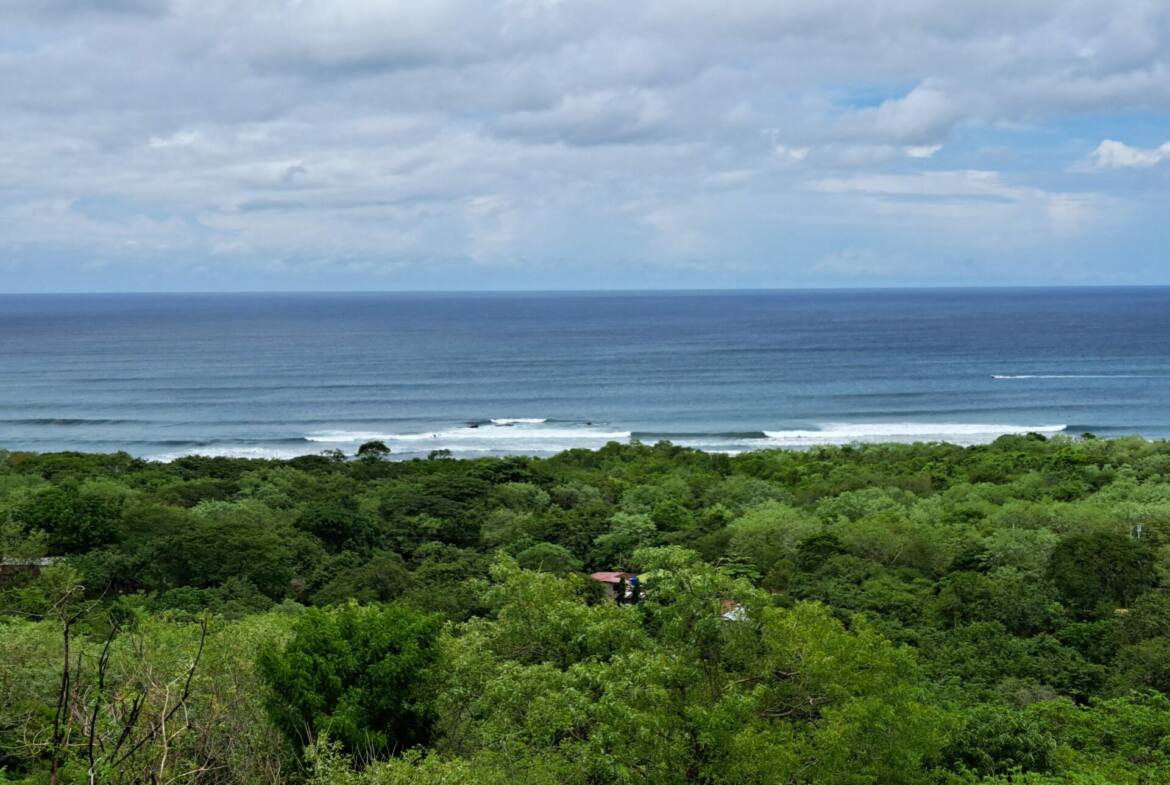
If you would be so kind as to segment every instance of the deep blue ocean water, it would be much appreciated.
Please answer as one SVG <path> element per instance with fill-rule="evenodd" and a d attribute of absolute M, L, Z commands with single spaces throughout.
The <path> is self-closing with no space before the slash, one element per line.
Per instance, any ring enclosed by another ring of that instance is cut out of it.
<path fill-rule="evenodd" d="M 689 293 L 127 295 L 1 295 L 0 304 L 0 449 L 113 451 L 158 458 L 187 454 L 289 456 L 336 448 L 352 453 L 363 440 L 383 439 L 400 458 L 446 448 L 461 456 L 509 453 L 541 454 L 635 438 L 730 451 L 861 441 L 987 441 L 1009 432 L 1170 435 L 1170 288 L 733 292 Z"/>

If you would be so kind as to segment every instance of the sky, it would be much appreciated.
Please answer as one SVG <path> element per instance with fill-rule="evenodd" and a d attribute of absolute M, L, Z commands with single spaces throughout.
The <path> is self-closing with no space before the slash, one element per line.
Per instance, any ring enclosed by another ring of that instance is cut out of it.
<path fill-rule="evenodd" d="M 721 288 L 1170 284 L 1170 3 L 1165 0 L 444 0 L 0 0 L 0 291 L 131 291 Z"/>

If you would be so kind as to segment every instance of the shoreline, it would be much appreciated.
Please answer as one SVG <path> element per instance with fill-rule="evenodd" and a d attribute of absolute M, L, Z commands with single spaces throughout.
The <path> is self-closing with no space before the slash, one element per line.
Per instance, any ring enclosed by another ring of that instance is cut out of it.
<path fill-rule="evenodd" d="M 579 450 L 595 453 L 607 448 L 640 446 L 653 448 L 665 445 L 695 452 L 732 457 L 761 452 L 801 452 L 829 448 L 875 449 L 908 448 L 923 445 L 938 445 L 964 449 L 990 445 L 1004 437 L 1022 437 L 1046 441 L 1077 443 L 1087 441 L 1112 441 L 1136 439 L 1153 444 L 1167 442 L 1169 438 L 1132 433 L 1100 435 L 1086 431 L 1071 431 L 1065 426 L 1050 426 L 1048 431 L 1012 431 L 984 439 L 864 439 L 833 441 L 811 438 L 803 442 L 767 443 L 739 448 L 711 448 L 688 443 L 683 439 L 658 439 L 653 441 L 634 437 L 595 444 L 567 446 L 561 449 L 501 449 L 466 447 L 458 448 L 437 447 L 431 450 L 392 451 L 378 459 L 391 462 L 405 462 L 435 459 L 469 461 L 487 459 L 523 458 L 546 459 Z M 227 446 L 220 448 L 147 454 L 126 450 L 59 449 L 39 450 L 7 447 L 0 444 L 0 456 L 29 455 L 60 455 L 77 454 L 95 456 L 124 454 L 134 459 L 152 463 L 166 464 L 188 458 L 284 462 L 318 457 L 346 463 L 362 460 L 357 453 L 359 444 L 347 444 L 348 450 L 333 448 L 294 450 L 272 446 Z M 306 446 L 323 443 L 306 441 Z"/>

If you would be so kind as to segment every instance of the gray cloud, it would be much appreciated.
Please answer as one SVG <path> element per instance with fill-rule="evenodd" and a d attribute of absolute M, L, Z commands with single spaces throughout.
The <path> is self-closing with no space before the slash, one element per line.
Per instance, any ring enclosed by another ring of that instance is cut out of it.
<path fill-rule="evenodd" d="M 997 128 L 1054 127 L 1081 114 L 1170 113 L 1170 7 L 1155 0 L 958 3 L 930 0 L 883 4 L 853 0 L 715 3 L 704 1 L 437 0 L 433 2 L 159 0 L 21 0 L 5 5 L 0 55 L 0 250 L 33 281 L 38 258 L 51 252 L 106 258 L 149 260 L 163 268 L 181 256 L 210 266 L 294 269 L 298 260 L 316 270 L 366 261 L 391 272 L 437 260 L 492 265 L 545 258 L 587 266 L 617 257 L 691 268 L 715 254 L 737 269 L 757 269 L 764 277 L 815 269 L 818 259 L 862 258 L 875 265 L 892 254 L 859 252 L 865 237 L 905 231 L 906 216 L 927 222 L 912 241 L 926 247 L 973 223 L 955 202 L 1006 203 L 976 214 L 1001 228 L 981 235 L 1019 242 L 1012 210 L 1044 216 L 1045 231 L 1024 233 L 1039 243 L 1099 223 L 1089 216 L 1116 212 L 1125 194 L 1101 194 L 1102 182 L 1070 182 L 1070 166 L 1093 151 L 1098 166 L 1139 166 L 1161 148 L 1061 135 L 1070 148 L 1064 161 L 1024 151 L 1010 171 L 973 175 L 996 164 L 965 137 Z M 834 249 L 825 240 L 847 207 L 853 234 Z M 821 264 L 820 274 L 851 269 L 849 264 Z M 903 193 L 875 193 L 882 183 Z"/>
<path fill-rule="evenodd" d="M 19 14 L 38 17 L 49 20 L 74 20 L 78 18 L 93 15 L 135 15 L 154 16 L 166 13 L 169 6 L 168 0 L 8 0 L 5 6 L 6 11 L 14 15 Z"/>

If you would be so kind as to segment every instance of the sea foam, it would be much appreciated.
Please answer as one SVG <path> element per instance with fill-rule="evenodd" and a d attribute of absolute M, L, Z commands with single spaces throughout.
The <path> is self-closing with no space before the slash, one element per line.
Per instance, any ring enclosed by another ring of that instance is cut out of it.
<path fill-rule="evenodd" d="M 611 441 L 628 441 L 632 435 L 630 431 L 589 423 L 548 425 L 547 418 L 499 418 L 494 420 L 478 421 L 467 425 L 429 431 L 405 432 L 362 430 L 324 430 L 311 432 L 304 437 L 319 447 L 348 450 L 365 441 L 383 441 L 394 454 L 403 457 L 425 455 L 434 450 L 446 450 L 454 454 L 551 454 L 575 448 L 598 448 Z"/>
<path fill-rule="evenodd" d="M 168 463 L 182 458 L 196 456 L 219 458 L 232 458 L 272 460 L 287 460 L 318 452 L 318 450 L 308 448 L 280 447 L 213 446 L 177 451 L 169 451 L 145 455 L 146 460 Z"/>
<path fill-rule="evenodd" d="M 1034 433 L 1050 435 L 1065 431 L 1067 426 L 1062 424 L 1022 425 L 975 423 L 931 423 L 903 422 L 899 423 L 827 423 L 816 429 L 801 429 L 774 431 L 765 431 L 770 446 L 797 446 L 811 444 L 845 444 L 857 442 L 899 442 L 936 441 L 960 444 L 973 444 L 989 442 L 1003 435 Z"/>
<path fill-rule="evenodd" d="M 993 374 L 991 378 L 998 380 L 1056 379 L 1123 379 L 1146 378 L 1158 378 L 1151 375 L 1137 374 L 1021 374 L 1017 375 Z"/>
<path fill-rule="evenodd" d="M 300 438 L 275 440 L 264 446 L 193 444 L 186 451 L 170 450 L 149 456 L 152 460 L 169 461 L 185 455 L 197 454 L 214 457 L 285 459 L 335 448 L 352 455 L 363 441 L 383 441 L 397 458 L 426 457 L 431 451 L 444 450 L 456 456 L 513 455 L 549 455 L 577 448 L 597 449 L 609 442 L 643 441 L 650 444 L 665 439 L 681 446 L 735 455 L 749 450 L 871 443 L 944 442 L 963 445 L 988 443 L 1003 435 L 1034 433 L 1052 435 L 1067 431 L 1066 424 L 1021 425 L 985 423 L 937 423 L 903 422 L 827 423 L 812 427 L 781 430 L 701 433 L 635 432 L 589 423 L 550 426 L 533 418 L 529 421 L 504 424 L 478 424 L 427 431 L 400 433 L 376 430 L 320 430 Z"/>

